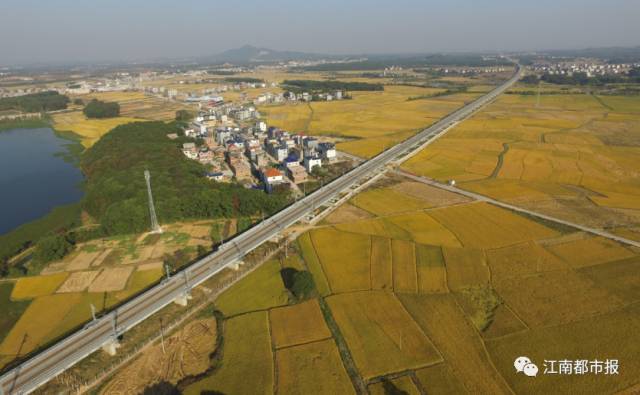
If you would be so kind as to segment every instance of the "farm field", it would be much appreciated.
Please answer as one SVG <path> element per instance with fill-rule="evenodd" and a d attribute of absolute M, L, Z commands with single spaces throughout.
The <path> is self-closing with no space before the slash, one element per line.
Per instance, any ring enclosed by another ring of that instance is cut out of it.
<path fill-rule="evenodd" d="M 338 149 L 363 157 L 371 157 L 385 149 L 409 137 L 465 103 L 480 95 L 480 92 L 476 92 L 415 100 L 407 100 L 411 97 L 433 94 L 439 91 L 438 89 L 395 85 L 386 85 L 383 92 L 352 92 L 353 99 L 333 102 L 322 102 L 302 103 L 295 105 L 273 106 L 260 107 L 260 111 L 265 114 L 268 123 L 293 132 L 303 132 L 307 134 L 333 136 L 348 139 L 337 144 Z"/>
<path fill-rule="evenodd" d="M 119 117 L 104 119 L 87 119 L 81 111 L 74 111 L 70 112 L 60 113 L 53 114 L 53 125 L 56 130 L 63 131 L 71 131 L 82 137 L 81 143 L 86 148 L 92 146 L 101 137 L 109 131 L 117 126 L 131 122 L 140 121 L 140 119 L 129 117 Z"/>
<path fill-rule="evenodd" d="M 507 94 L 451 131 L 403 165 L 407 171 L 442 181 L 455 179 L 460 187 L 561 218 L 593 226 L 613 229 L 621 234 L 627 234 L 627 229 L 635 229 L 640 223 L 640 174 L 637 170 L 637 158 L 640 153 L 640 100 L 638 96 L 598 96 L 582 93 L 576 88 L 575 93 L 562 95 L 542 94 L 538 100 L 536 95 Z M 527 89 L 524 85 L 513 89 Z"/>
<path fill-rule="evenodd" d="M 334 295 L 328 298 L 328 303 L 341 331 L 345 338 L 360 372 L 364 378 L 370 378 L 388 373 L 427 366 L 440 361 L 440 356 L 428 337 L 424 333 L 409 314 L 404 310 L 396 297 L 391 293 L 376 291 Z"/>
<path fill-rule="evenodd" d="M 192 394 L 199 395 L 203 391 L 217 391 L 230 394 L 252 393 L 257 394 L 262 393 L 267 394 L 272 393 L 273 377 L 274 368 L 272 351 L 270 345 L 268 316 L 266 312 L 254 312 L 229 319 L 225 323 L 224 363 L 221 368 L 209 376 L 186 387 L 184 393 L 188 395 Z"/>
<path fill-rule="evenodd" d="M 281 349 L 276 352 L 276 362 L 278 374 L 278 394 L 356 394 L 347 374 L 342 365 L 339 354 L 333 340 L 330 339 Z"/>
<path fill-rule="evenodd" d="M 193 321 L 165 340 L 164 352 L 161 344 L 154 344 L 140 356 L 136 358 L 100 388 L 99 393 L 104 395 L 128 393 L 143 393 L 146 388 L 160 381 L 175 385 L 183 378 L 205 372 L 209 365 L 209 355 L 215 351 L 216 339 L 216 320 L 212 318 L 204 318 Z"/>
<path fill-rule="evenodd" d="M 79 327 L 91 319 L 91 304 L 95 306 L 98 313 L 128 299 L 158 281 L 164 274 L 162 259 L 164 254 L 172 254 L 180 250 L 190 259 L 196 256 L 195 244 L 210 244 L 209 228 L 213 225 L 211 220 L 197 223 L 179 223 L 166 225 L 162 236 L 128 235 L 94 240 L 78 244 L 75 250 L 62 260 L 49 263 L 38 276 L 19 277 L 11 282 L 1 284 L 0 294 L 2 303 L 6 303 L 7 315 L 0 320 L 0 363 L 5 364 L 18 356 L 22 356 Z M 8 289 L 9 295 L 3 295 Z"/>

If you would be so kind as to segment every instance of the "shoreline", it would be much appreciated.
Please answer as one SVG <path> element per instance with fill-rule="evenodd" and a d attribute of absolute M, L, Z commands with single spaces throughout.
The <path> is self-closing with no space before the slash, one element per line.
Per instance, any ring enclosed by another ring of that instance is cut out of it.
<path fill-rule="evenodd" d="M 78 201 L 70 203 L 53 206 L 46 214 L 23 223 L 5 232 L 0 235 L 0 260 L 9 259 L 28 248 L 40 238 L 51 232 L 77 224 L 80 218 L 82 196 Z M 0 122 L 0 133 L 13 130 L 49 128 L 57 138 L 63 139 L 62 150 L 53 154 L 81 171 L 82 179 L 79 187 L 84 197 L 84 188 L 83 184 L 86 178 L 79 165 L 81 156 L 85 149 L 81 142 L 81 136 L 69 131 L 59 131 L 54 128 L 49 119 L 42 118 L 37 120 L 21 120 L 14 122 Z"/>

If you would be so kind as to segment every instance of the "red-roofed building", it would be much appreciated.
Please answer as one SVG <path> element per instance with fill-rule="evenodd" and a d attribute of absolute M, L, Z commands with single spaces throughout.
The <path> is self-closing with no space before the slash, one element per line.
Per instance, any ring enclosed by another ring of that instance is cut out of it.
<path fill-rule="evenodd" d="M 274 168 L 269 167 L 267 168 L 262 168 L 260 172 L 263 180 L 266 184 L 275 184 L 280 183 L 284 181 L 284 177 L 282 173 L 278 170 Z"/>

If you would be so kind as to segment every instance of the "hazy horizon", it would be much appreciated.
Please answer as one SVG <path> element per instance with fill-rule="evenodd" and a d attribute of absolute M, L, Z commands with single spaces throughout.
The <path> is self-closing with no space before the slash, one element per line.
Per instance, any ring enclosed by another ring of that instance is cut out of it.
<path fill-rule="evenodd" d="M 400 0 L 393 3 L 351 1 L 347 4 L 333 0 L 301 3 L 288 0 L 276 0 L 269 2 L 248 1 L 238 4 L 189 0 L 178 3 L 166 1 L 116 0 L 97 5 L 71 0 L 35 1 L 4 0 L 0 6 L 0 65 L 64 63 L 122 62 L 207 56 L 247 44 L 272 49 L 332 54 L 417 53 L 440 52 L 525 51 L 638 45 L 640 4 L 630 0 L 613 0 L 606 3 L 593 0 L 579 1 L 575 0 L 526 2 L 487 0 L 482 3 L 467 1 L 432 1 Z"/>

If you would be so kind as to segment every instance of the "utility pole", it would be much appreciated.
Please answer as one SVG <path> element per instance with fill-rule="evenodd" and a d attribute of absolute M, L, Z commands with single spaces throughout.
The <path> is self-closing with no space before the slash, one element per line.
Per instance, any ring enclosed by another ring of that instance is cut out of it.
<path fill-rule="evenodd" d="M 170 270 L 169 265 L 165 263 L 164 267 L 165 269 L 166 279 L 169 280 L 170 280 L 171 275 L 170 274 Z"/>
<path fill-rule="evenodd" d="M 90 305 L 92 317 L 93 321 L 96 321 L 96 309 L 93 303 L 90 304 Z"/>
<path fill-rule="evenodd" d="M 144 170 L 144 174 L 146 182 L 148 195 L 148 203 L 150 215 L 151 225 L 151 229 L 152 233 L 162 233 L 162 229 L 160 227 L 158 223 L 154 205 L 151 188 L 150 181 L 150 174 L 148 170 Z"/>

